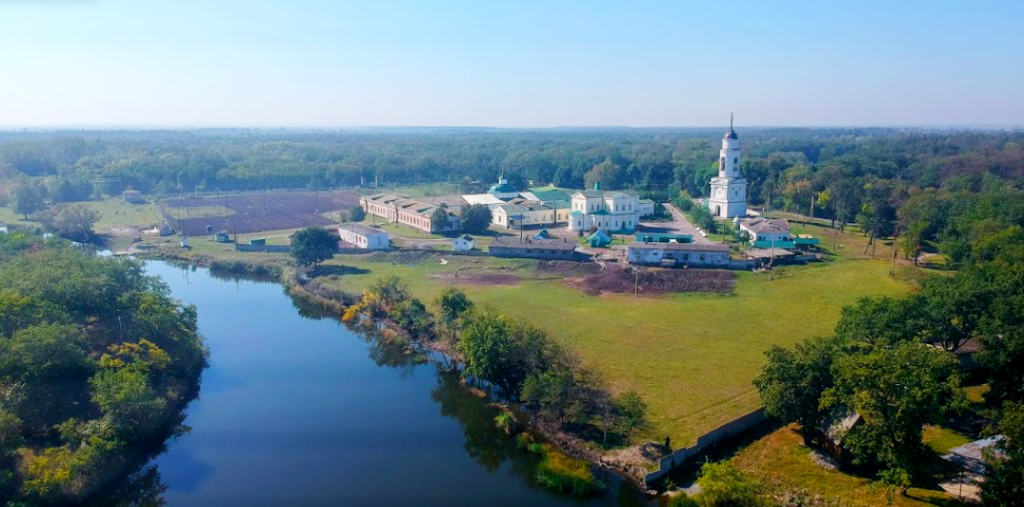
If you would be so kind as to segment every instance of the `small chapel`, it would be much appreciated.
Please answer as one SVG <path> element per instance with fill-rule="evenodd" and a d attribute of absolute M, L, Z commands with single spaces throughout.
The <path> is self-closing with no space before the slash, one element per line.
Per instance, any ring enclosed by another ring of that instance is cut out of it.
<path fill-rule="evenodd" d="M 731 114 L 729 129 L 723 139 L 720 152 L 719 171 L 718 176 L 711 179 L 710 186 L 710 196 L 707 201 L 709 209 L 714 216 L 722 218 L 742 217 L 746 215 L 747 183 L 745 179 L 741 177 L 739 170 L 740 164 L 740 143 L 737 135 L 733 128 L 733 120 Z"/>

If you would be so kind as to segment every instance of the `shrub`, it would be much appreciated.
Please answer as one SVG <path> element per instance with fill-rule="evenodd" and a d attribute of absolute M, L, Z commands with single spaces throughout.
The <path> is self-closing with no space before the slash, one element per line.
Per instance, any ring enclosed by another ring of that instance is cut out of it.
<path fill-rule="evenodd" d="M 584 496 L 594 495 L 603 491 L 604 485 L 593 474 L 588 464 L 584 461 L 570 457 L 551 445 L 543 445 L 543 457 L 536 470 L 536 478 L 540 484 L 548 488 L 577 495 Z"/>
<path fill-rule="evenodd" d="M 706 463 L 701 467 L 699 483 L 701 490 L 699 497 L 700 504 L 706 507 L 760 507 L 766 505 L 759 496 L 759 486 L 747 478 L 731 463 L 727 462 Z"/>
<path fill-rule="evenodd" d="M 690 497 L 684 493 L 680 493 L 671 497 L 669 501 L 667 502 L 666 507 L 700 507 L 700 504 L 694 499 Z"/>

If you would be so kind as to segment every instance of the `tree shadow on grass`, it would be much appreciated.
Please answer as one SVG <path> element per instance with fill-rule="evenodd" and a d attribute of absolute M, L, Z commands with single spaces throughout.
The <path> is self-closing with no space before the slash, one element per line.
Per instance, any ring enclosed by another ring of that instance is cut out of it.
<path fill-rule="evenodd" d="M 310 270 L 308 276 L 315 277 L 338 276 L 369 274 L 370 270 L 350 266 L 338 265 L 318 265 L 317 267 Z"/>

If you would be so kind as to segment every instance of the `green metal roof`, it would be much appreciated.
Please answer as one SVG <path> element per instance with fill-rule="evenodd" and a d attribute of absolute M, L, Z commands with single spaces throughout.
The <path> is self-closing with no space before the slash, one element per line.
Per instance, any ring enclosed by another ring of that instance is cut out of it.
<path fill-rule="evenodd" d="M 510 184 L 496 184 L 490 187 L 488 191 L 489 194 L 506 193 L 518 193 L 518 191 L 515 187 Z"/>
<path fill-rule="evenodd" d="M 578 211 L 571 211 L 569 214 L 572 216 L 582 216 L 585 214 L 581 212 L 577 210 Z"/>
<path fill-rule="evenodd" d="M 568 201 L 571 197 L 568 191 L 557 189 L 552 189 L 547 189 L 530 190 L 537 198 L 538 200 L 545 201 Z"/>
<path fill-rule="evenodd" d="M 756 248 L 767 249 L 775 248 L 776 249 L 790 249 L 795 248 L 795 243 L 792 241 L 765 241 L 759 240 L 752 243 Z"/>

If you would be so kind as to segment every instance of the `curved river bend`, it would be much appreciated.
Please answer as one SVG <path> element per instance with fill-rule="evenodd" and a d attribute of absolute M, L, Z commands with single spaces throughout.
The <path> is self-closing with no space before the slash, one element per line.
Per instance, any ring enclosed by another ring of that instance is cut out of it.
<path fill-rule="evenodd" d="M 186 270 L 161 261 L 147 262 L 147 271 L 164 279 L 177 299 L 198 307 L 199 326 L 211 351 L 210 368 L 204 372 L 200 397 L 188 407 L 186 424 L 193 430 L 168 444 L 168 450 L 154 461 L 167 488 L 162 495 L 169 507 L 242 506 L 436 506 L 553 506 L 572 505 L 629 506 L 649 504 L 634 489 L 610 476 L 606 496 L 584 500 L 541 490 L 532 479 L 536 458 L 515 448 L 513 441 L 495 429 L 493 408 L 467 392 L 452 375 L 439 374 L 436 367 L 352 331 L 315 310 L 297 307 L 279 284 L 214 277 L 204 268 Z"/>

